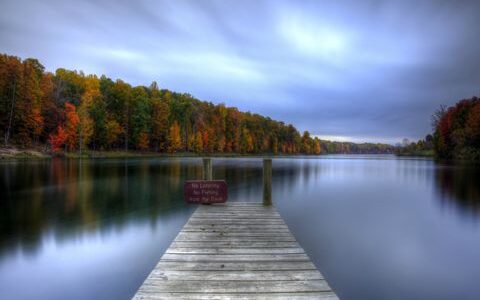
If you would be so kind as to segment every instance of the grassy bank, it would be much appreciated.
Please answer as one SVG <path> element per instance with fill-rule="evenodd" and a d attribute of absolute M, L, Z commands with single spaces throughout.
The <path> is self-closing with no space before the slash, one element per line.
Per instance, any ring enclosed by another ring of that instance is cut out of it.
<path fill-rule="evenodd" d="M 162 158 L 171 157 L 243 157 L 263 157 L 267 156 L 272 157 L 287 157 L 310 156 L 315 157 L 315 154 L 304 154 L 300 153 L 296 154 L 287 154 L 283 153 L 279 154 L 267 153 L 206 153 L 184 152 L 167 153 L 151 152 L 146 151 L 144 152 L 132 150 L 130 151 L 117 150 L 105 151 L 95 151 L 89 150 L 81 152 L 67 152 L 53 153 L 40 146 L 41 147 L 24 149 L 23 148 L 7 147 L 0 148 L 0 160 L 15 159 L 50 159 L 55 157 L 76 159 L 81 158 L 91 159 L 110 158 L 149 158 L 158 157 Z M 433 152 L 432 154 L 410 154 L 413 156 L 433 156 Z M 319 155 L 334 154 L 336 153 L 325 153 Z"/>
<path fill-rule="evenodd" d="M 73 158 L 123 158 L 146 157 L 189 157 L 204 156 L 204 155 L 193 153 L 168 153 L 148 152 L 126 151 L 95 151 L 71 152 L 67 152 L 53 153 L 39 149 L 30 149 L 8 148 L 0 148 L 0 159 L 49 159 L 54 157 Z"/>
<path fill-rule="evenodd" d="M 432 159 L 435 155 L 434 151 L 432 150 L 422 150 L 420 151 L 402 152 L 394 153 L 398 156 L 404 156 L 421 157 L 432 157 Z"/>
<path fill-rule="evenodd" d="M 51 153 L 40 148 L 34 149 L 22 149 L 10 147 L 8 148 L 0 148 L 0 159 L 49 159 L 54 157 L 73 158 L 87 158 L 91 159 L 108 158 L 132 158 L 139 157 L 137 158 L 168 157 L 203 157 L 207 156 L 222 157 L 260 157 L 264 155 L 274 156 L 268 153 L 262 154 L 251 154 L 229 153 L 204 153 L 184 152 L 168 153 L 150 152 L 128 151 L 113 150 L 111 151 L 92 151 L 90 150 L 81 152 L 69 152 Z M 289 156 L 283 154 L 281 156 Z"/>

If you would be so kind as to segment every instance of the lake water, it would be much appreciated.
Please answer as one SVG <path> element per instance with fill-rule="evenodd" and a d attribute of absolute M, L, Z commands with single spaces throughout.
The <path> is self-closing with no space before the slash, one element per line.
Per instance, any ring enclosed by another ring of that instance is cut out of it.
<path fill-rule="evenodd" d="M 398 159 L 393 156 L 323 156 L 303 158 L 274 158 L 273 163 L 273 201 L 293 233 L 341 299 L 480 299 L 480 170 L 474 167 L 441 165 L 426 159 Z M 0 299 L 130 299 L 192 213 L 196 207 L 184 204 L 182 190 L 184 180 L 201 178 L 201 160 L 197 158 L 62 160 L 0 162 Z M 226 179 L 229 189 L 229 201 L 260 201 L 262 196 L 262 158 L 220 158 L 212 160 L 215 179 Z"/>

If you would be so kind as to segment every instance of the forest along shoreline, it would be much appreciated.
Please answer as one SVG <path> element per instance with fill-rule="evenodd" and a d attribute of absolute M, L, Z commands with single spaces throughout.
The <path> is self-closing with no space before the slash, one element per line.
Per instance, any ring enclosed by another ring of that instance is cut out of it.
<path fill-rule="evenodd" d="M 255 113 L 241 111 L 237 108 L 200 100 L 187 93 L 180 93 L 160 88 L 154 80 L 149 86 L 133 86 L 119 79 L 113 80 L 105 76 L 87 75 L 80 71 L 59 68 L 54 73 L 47 71 L 38 59 L 30 58 L 24 59 L 6 54 L 0 54 L 0 126 L 3 130 L 3 157 L 41 157 L 45 155 L 76 156 L 94 156 L 89 154 L 101 150 L 102 155 L 116 155 L 117 151 L 141 153 L 218 153 L 230 155 L 271 153 L 277 154 L 384 153 L 393 153 L 392 145 L 367 143 L 359 144 L 324 141 L 307 131 L 300 132 L 292 125 Z"/>

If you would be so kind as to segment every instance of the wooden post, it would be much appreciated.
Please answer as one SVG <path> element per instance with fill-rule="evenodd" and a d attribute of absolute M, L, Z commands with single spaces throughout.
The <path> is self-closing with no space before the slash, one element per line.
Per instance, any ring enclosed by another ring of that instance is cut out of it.
<path fill-rule="evenodd" d="M 212 171 L 212 165 L 211 158 L 203 158 L 203 180 L 213 180 Z"/>
<path fill-rule="evenodd" d="M 272 205 L 272 159 L 264 159 L 263 162 L 263 205 L 268 206 Z"/>

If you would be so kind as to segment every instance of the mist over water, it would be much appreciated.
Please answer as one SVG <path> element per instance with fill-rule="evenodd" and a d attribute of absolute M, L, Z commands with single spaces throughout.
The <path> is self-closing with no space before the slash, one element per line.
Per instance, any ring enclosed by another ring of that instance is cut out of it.
<path fill-rule="evenodd" d="M 480 292 L 477 282 L 480 277 L 480 200 L 479 169 L 467 166 L 442 165 L 426 159 L 398 159 L 393 156 L 367 156 L 330 156 L 295 158 L 274 158 L 273 163 L 273 201 L 293 233 L 341 299 L 477 299 Z M 142 159 L 10 161 L 0 163 L 0 299 L 130 299 L 187 220 L 196 207 L 183 202 L 183 181 L 201 178 L 201 160 L 197 158 L 159 159 Z M 214 158 L 213 163 L 214 179 L 226 179 L 229 191 L 229 201 L 262 201 L 262 158 Z"/>

